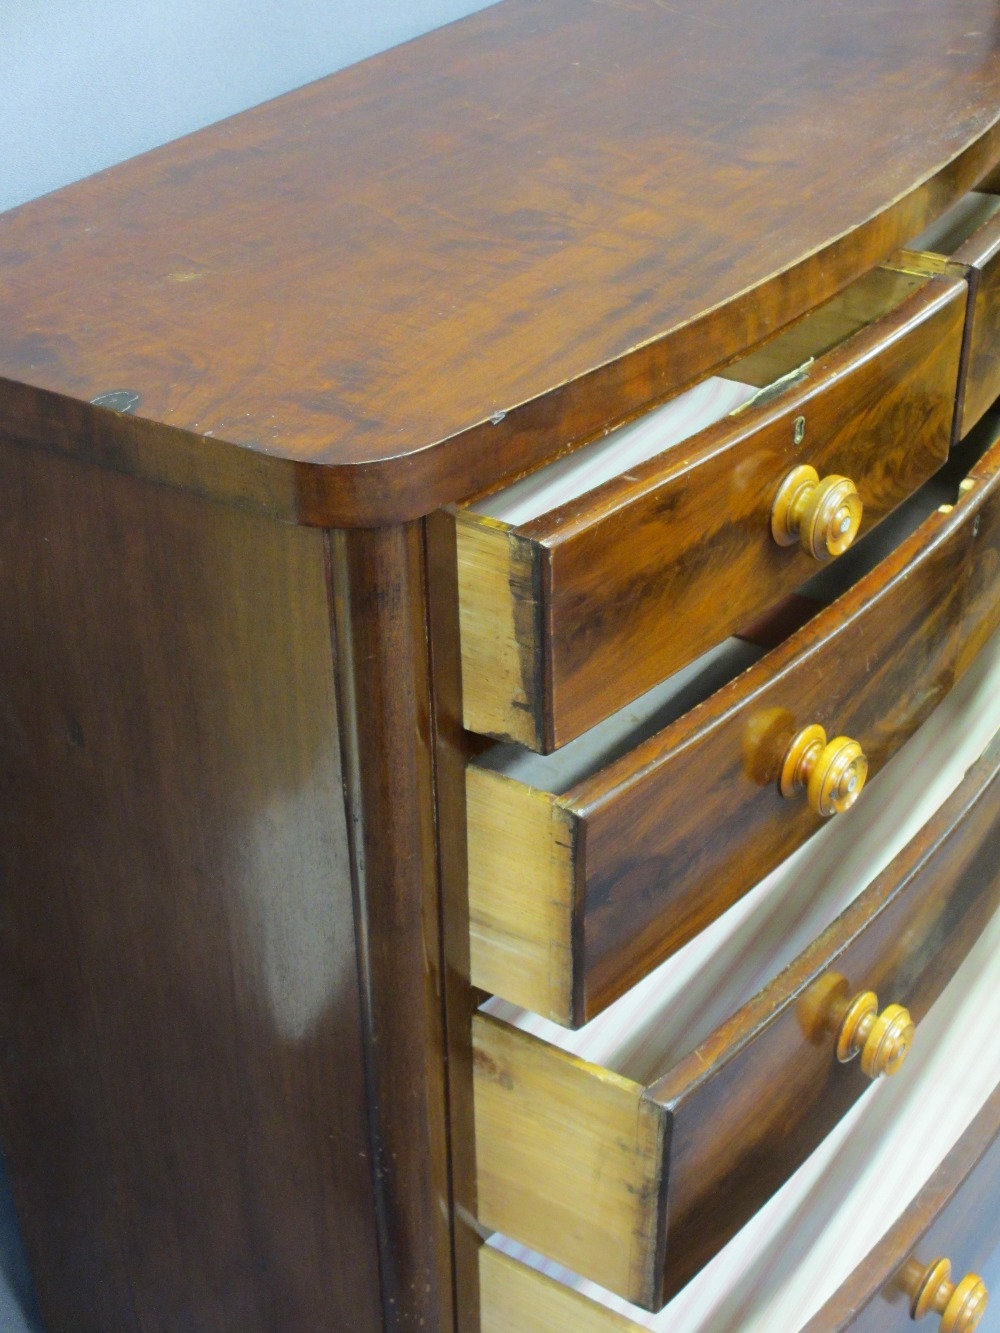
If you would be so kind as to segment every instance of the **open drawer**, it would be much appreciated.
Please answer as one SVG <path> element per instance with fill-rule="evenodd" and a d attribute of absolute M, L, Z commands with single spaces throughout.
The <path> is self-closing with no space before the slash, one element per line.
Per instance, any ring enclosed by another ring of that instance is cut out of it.
<path fill-rule="evenodd" d="M 789 1310 L 781 1323 L 742 1312 L 751 1304 L 762 1305 L 760 1287 L 743 1295 L 736 1283 L 726 1292 L 724 1272 L 710 1274 L 716 1298 L 721 1287 L 729 1301 L 724 1321 L 715 1321 L 718 1302 L 708 1306 L 708 1319 L 690 1318 L 668 1306 L 665 1322 L 636 1322 L 607 1299 L 599 1303 L 499 1249 L 487 1245 L 481 1250 L 482 1333 L 645 1333 L 791 1333 L 938 1333 L 951 1306 L 966 1318 L 950 1325 L 954 1333 L 970 1333 L 978 1324 L 977 1314 L 1000 1293 L 988 1291 L 976 1269 L 995 1253 L 1000 1233 L 1000 1086 L 886 1235 L 874 1243 L 825 1306 L 804 1324 Z M 932 1304 L 927 1286 L 940 1274 L 943 1284 L 938 1301 Z M 863 1246 L 853 1245 L 852 1254 L 863 1253 Z M 865 1221 L 869 1208 L 858 1209 Z"/>
<path fill-rule="evenodd" d="M 907 247 L 894 261 L 910 271 L 964 273 L 969 283 L 969 303 L 957 426 L 959 439 L 966 435 L 1000 394 L 1000 194 L 983 191 L 967 194 Z"/>
<path fill-rule="evenodd" d="M 852 804 L 867 773 L 876 773 L 948 693 L 1000 620 L 1000 442 L 994 442 L 959 486 L 957 503 L 936 509 L 887 557 L 763 657 L 735 641 L 709 659 L 684 690 L 669 682 L 616 721 L 546 758 L 514 746 L 495 746 L 466 770 L 471 973 L 473 984 L 566 1025 L 586 1022 L 712 921 L 821 826 L 824 815 Z M 830 571 L 831 576 L 865 553 L 861 547 Z M 798 760 L 807 741 L 816 762 Z M 691 689 L 701 701 L 684 710 Z M 726 682 L 704 697 L 718 675 Z"/>
<path fill-rule="evenodd" d="M 494 1017 L 477 1015 L 474 1032 L 478 1213 L 483 1226 L 639 1307 L 656 1310 L 694 1279 L 682 1294 L 688 1314 L 704 1303 L 704 1276 L 714 1267 L 716 1282 L 726 1270 L 724 1246 L 733 1241 L 746 1260 L 782 1232 L 777 1224 L 799 1169 L 831 1134 L 852 1145 L 845 1123 L 868 1111 L 853 1106 L 877 1071 L 876 1049 L 892 1068 L 891 1031 L 914 1048 L 885 1091 L 904 1104 L 911 1086 L 923 1135 L 899 1133 L 898 1152 L 919 1158 L 933 1148 L 934 1120 L 927 1127 L 928 1063 L 940 1065 L 939 1046 L 945 1033 L 955 1076 L 930 1085 L 934 1104 L 945 1098 L 947 1115 L 975 1104 L 976 1083 L 998 1079 L 996 1026 L 1000 1021 L 1000 736 L 931 818 L 882 872 L 790 965 L 670 1068 L 642 1081 L 582 1058 Z M 853 995 L 865 990 L 906 1008 L 916 1024 L 914 1037 L 899 1014 L 883 1009 L 883 1029 L 873 1026 L 862 1058 L 841 1063 L 843 1026 Z M 984 1015 L 975 996 L 954 1028 L 933 1008 L 945 989 L 960 1009 L 970 950 L 988 1001 Z M 629 1328 L 602 1313 L 607 1322 L 484 1322 L 484 1329 Z M 991 672 L 965 703 L 987 702 L 994 728 L 1000 711 L 988 694 L 1000 676 L 1000 653 L 994 644 Z M 898 807 L 886 791 L 882 827 L 890 826 Z M 626 1032 L 618 1038 L 625 1063 L 636 1060 Z M 646 1326 L 677 1332 L 687 1324 L 650 1320 Z M 840 1158 L 839 1184 L 851 1183 L 849 1164 Z M 486 1285 L 484 1315 L 495 1298 Z M 793 1273 L 802 1255 L 791 1255 L 787 1267 Z"/>
<path fill-rule="evenodd" d="M 716 376 L 632 424 L 457 512 L 456 527 L 464 720 L 470 730 L 512 739 L 544 753 L 565 744 L 695 658 L 806 579 L 819 562 L 846 549 L 857 532 L 878 522 L 940 466 L 951 444 L 967 286 L 959 277 L 916 275 L 880 268 Z"/>

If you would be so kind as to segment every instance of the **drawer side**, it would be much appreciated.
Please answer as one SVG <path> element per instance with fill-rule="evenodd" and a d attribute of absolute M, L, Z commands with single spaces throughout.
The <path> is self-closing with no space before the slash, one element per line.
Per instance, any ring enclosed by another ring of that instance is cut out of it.
<path fill-rule="evenodd" d="M 562 1024 L 574 1024 L 573 938 L 575 893 L 574 849 L 576 826 L 572 815 L 547 794 L 491 771 L 471 766 L 466 774 L 471 983 Z"/>
<path fill-rule="evenodd" d="M 456 523 L 464 724 L 472 731 L 521 742 L 536 750 L 544 746 L 544 693 L 542 677 L 538 551 L 504 522 L 472 513 L 458 513 Z"/>
<path fill-rule="evenodd" d="M 663 1176 L 666 1117 L 658 1106 L 642 1098 L 642 1086 L 579 1059 L 486 1015 L 476 1014 L 473 1024 L 474 1082 L 479 1219 L 486 1227 L 503 1232 L 648 1307 L 654 1295 L 660 1184 Z"/>

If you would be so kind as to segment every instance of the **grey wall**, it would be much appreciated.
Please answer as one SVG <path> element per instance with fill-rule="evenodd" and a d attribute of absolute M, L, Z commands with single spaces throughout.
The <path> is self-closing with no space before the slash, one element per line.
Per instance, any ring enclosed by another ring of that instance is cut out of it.
<path fill-rule="evenodd" d="M 483 0 L 265 0 L 0 0 L 0 211 L 262 101 L 485 6 Z"/>

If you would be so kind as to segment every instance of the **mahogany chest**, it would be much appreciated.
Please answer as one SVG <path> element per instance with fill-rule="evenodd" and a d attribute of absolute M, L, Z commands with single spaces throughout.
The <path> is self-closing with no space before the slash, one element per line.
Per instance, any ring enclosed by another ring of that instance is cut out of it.
<path fill-rule="evenodd" d="M 479 14 L 0 217 L 0 1134 L 49 1333 L 388 1333 L 419 1328 L 450 1333 L 788 1333 L 991 1326 L 985 1300 L 1000 1241 L 1000 314 L 1000 15 L 993 0 L 747 0 L 506 0 Z"/>

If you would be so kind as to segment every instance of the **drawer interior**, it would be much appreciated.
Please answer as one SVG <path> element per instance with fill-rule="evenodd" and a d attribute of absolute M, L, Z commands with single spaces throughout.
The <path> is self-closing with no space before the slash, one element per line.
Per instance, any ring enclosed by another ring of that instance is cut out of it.
<path fill-rule="evenodd" d="M 490 1236 L 483 1254 L 483 1333 L 505 1333 L 513 1325 L 529 1333 L 560 1326 L 536 1321 L 531 1311 L 537 1305 L 570 1321 L 564 1325 L 620 1333 L 643 1329 L 666 1333 L 796 1333 L 828 1299 L 904 1211 L 995 1089 L 998 1072 L 995 1060 L 983 1059 L 983 1052 L 995 1050 L 1000 1014 L 1000 915 L 996 914 L 921 1025 L 921 1039 L 909 1057 L 905 1076 L 873 1085 L 784 1186 L 662 1310 L 653 1315 L 502 1235 Z M 961 1069 L 962 1097 L 955 1096 L 955 1069 Z"/>
<path fill-rule="evenodd" d="M 767 393 L 770 389 L 783 387 L 812 361 L 826 355 L 869 326 L 887 317 L 923 284 L 923 277 L 880 266 L 868 272 L 829 301 L 821 305 L 719 372 L 721 376 L 748 383 Z"/>
<path fill-rule="evenodd" d="M 469 512 L 497 519 L 514 526 L 528 522 L 546 512 L 570 502 L 702 431 L 753 398 L 758 391 L 754 384 L 741 382 L 735 372 L 727 377 L 712 376 L 638 419 L 549 464 L 500 491 L 469 506 Z"/>

